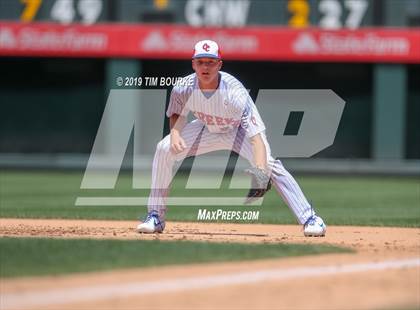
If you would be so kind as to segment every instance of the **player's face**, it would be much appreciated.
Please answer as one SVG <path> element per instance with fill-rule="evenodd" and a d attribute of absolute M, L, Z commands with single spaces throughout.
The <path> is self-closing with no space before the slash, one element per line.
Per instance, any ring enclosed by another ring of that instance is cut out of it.
<path fill-rule="evenodd" d="M 206 84 L 210 84 L 215 81 L 217 81 L 218 75 L 219 70 L 220 70 L 222 65 L 222 61 L 218 59 L 208 58 L 200 58 L 192 60 L 192 66 L 197 75 L 198 78 L 201 83 Z"/>

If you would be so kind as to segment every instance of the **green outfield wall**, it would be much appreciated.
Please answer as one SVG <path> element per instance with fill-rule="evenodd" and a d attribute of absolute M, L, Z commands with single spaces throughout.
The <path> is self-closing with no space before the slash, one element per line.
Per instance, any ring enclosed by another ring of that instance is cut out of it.
<path fill-rule="evenodd" d="M 0 99 L 2 112 L 0 116 L 0 153 L 89 153 L 91 149 L 103 111 L 109 89 L 116 88 L 115 77 L 119 75 L 166 76 L 184 76 L 191 72 L 190 61 L 150 60 L 146 61 L 134 60 L 19 58 L 18 58 L 1 58 Z M 420 153 L 420 90 L 419 85 L 420 65 L 343 64 L 335 63 L 296 63 L 244 62 L 232 61 L 224 63 L 224 70 L 237 76 L 251 92 L 251 96 L 255 99 L 260 89 L 332 89 L 347 102 L 334 145 L 315 156 L 326 158 L 382 159 L 420 159 Z M 154 104 L 164 105 L 164 102 Z"/>

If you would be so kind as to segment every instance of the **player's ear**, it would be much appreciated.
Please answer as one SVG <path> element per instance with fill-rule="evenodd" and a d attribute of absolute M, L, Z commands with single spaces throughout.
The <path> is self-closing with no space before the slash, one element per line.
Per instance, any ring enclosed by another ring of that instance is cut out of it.
<path fill-rule="evenodd" d="M 218 70 L 220 70 L 222 68 L 223 62 L 224 61 L 220 60 L 218 66 Z"/>
<path fill-rule="evenodd" d="M 193 58 L 192 60 L 192 67 L 195 72 L 195 63 Z"/>

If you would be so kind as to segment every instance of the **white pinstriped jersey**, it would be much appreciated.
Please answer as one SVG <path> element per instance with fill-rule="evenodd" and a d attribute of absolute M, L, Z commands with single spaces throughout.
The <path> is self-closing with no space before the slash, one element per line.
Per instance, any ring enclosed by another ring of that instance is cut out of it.
<path fill-rule="evenodd" d="M 148 202 L 148 212 L 156 211 L 164 221 L 169 190 L 172 181 L 175 163 L 189 156 L 197 156 L 215 151 L 231 149 L 254 165 L 254 151 L 250 137 L 260 133 L 265 146 L 268 165 L 271 171 L 271 178 L 276 189 L 281 195 L 300 223 L 304 224 L 314 213 L 311 206 L 305 197 L 298 184 L 282 165 L 281 161 L 272 157 L 270 153 L 270 148 L 264 132 L 265 126 L 260 117 L 256 107 L 243 85 L 234 77 L 224 72 L 220 72 L 220 81 L 218 89 L 212 94 L 204 94 L 199 88 L 195 73 L 184 78 L 184 83 L 173 88 L 167 113 L 168 118 L 174 114 L 186 116 L 191 111 L 198 120 L 186 124 L 182 131 L 182 136 L 186 146 L 184 150 L 176 154 L 172 151 L 170 134 L 158 143 L 153 162 L 153 166 L 151 191 Z M 234 131 L 239 125 L 245 130 Z M 209 130 L 203 130 L 203 123 Z"/>
<path fill-rule="evenodd" d="M 218 89 L 213 93 L 204 93 L 199 89 L 196 74 L 194 73 L 184 78 L 186 80 L 191 82 L 183 85 L 175 86 L 171 93 L 169 105 L 166 114 L 169 117 L 175 114 L 187 116 L 189 112 L 192 112 L 196 118 L 206 126 L 211 133 L 224 133 L 233 130 L 239 126 L 244 128 L 249 138 L 265 130 L 265 126 L 254 103 L 250 97 L 248 92 L 241 83 L 234 77 L 226 72 L 220 71 L 220 80 Z"/>

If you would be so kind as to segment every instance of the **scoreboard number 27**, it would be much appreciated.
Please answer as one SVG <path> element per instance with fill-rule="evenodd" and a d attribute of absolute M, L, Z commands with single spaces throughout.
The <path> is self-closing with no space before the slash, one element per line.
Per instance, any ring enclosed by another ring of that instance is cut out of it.
<path fill-rule="evenodd" d="M 318 22 L 320 27 L 328 29 L 338 29 L 344 27 L 352 29 L 359 28 L 366 14 L 368 7 L 368 0 L 346 0 L 342 1 L 336 0 L 319 0 L 318 3 L 317 8 L 319 16 Z M 287 9 L 291 15 L 288 21 L 289 26 L 300 28 L 310 26 L 310 14 L 311 8 L 308 0 L 289 0 L 287 4 Z M 343 17 L 344 13 L 348 13 L 344 19 Z"/>

